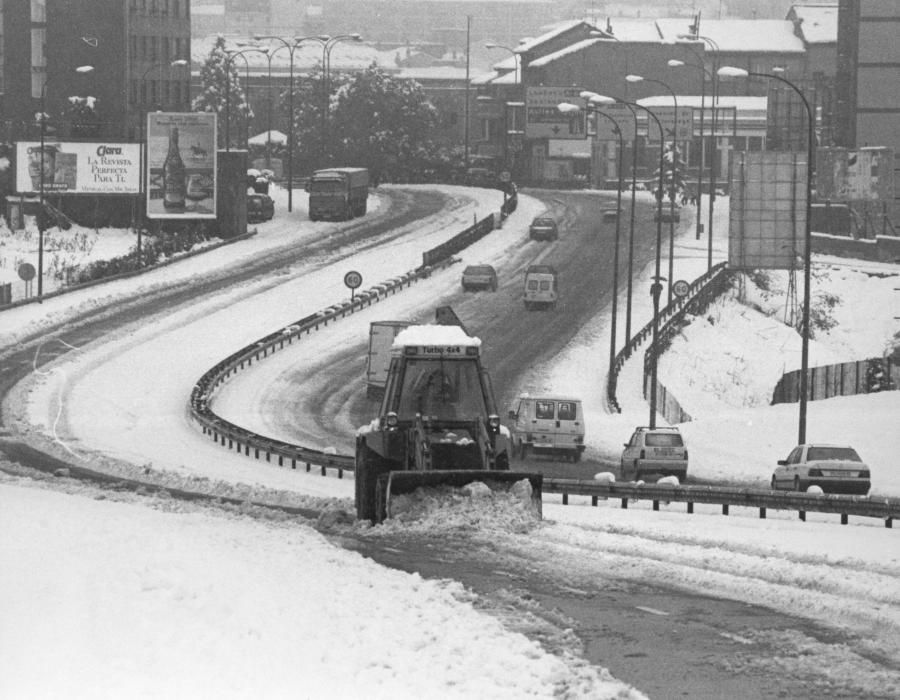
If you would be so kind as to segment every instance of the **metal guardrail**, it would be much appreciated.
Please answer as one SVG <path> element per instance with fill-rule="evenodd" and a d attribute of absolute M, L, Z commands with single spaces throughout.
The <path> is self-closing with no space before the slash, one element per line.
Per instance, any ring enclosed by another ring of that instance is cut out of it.
<path fill-rule="evenodd" d="M 675 300 L 659 311 L 658 343 L 662 344 L 670 338 L 674 324 L 688 312 L 696 309 L 700 304 L 707 302 L 713 291 L 718 295 L 718 286 L 726 273 L 727 262 L 720 262 L 691 283 L 687 296 Z M 622 412 L 616 396 L 618 373 L 637 348 L 646 340 L 652 336 L 653 319 L 636 333 L 615 356 L 612 374 L 608 377 L 607 388 L 607 399 L 610 406 L 617 412 Z M 647 360 L 645 354 L 645 375 Z M 654 348 L 650 347 L 647 352 L 651 352 Z"/>
<path fill-rule="evenodd" d="M 276 460 L 280 467 L 288 462 L 293 470 L 303 463 L 308 473 L 315 464 L 325 476 L 328 468 L 336 470 L 338 478 L 342 478 L 344 470 L 353 470 L 356 461 L 353 456 L 335 454 L 293 444 L 260 435 L 228 421 L 214 413 L 210 406 L 210 399 L 215 388 L 236 373 L 292 343 L 301 336 L 373 304 L 430 275 L 434 270 L 449 266 L 458 260 L 451 255 L 494 229 L 494 215 L 491 214 L 448 241 L 423 255 L 426 264 L 354 295 L 353 299 L 337 304 L 298 320 L 233 353 L 208 370 L 194 385 L 189 402 L 192 417 L 201 427 L 203 432 L 228 449 L 269 462 Z M 516 207 L 516 201 L 511 197 L 501 209 L 501 215 L 505 216 Z"/>
<path fill-rule="evenodd" d="M 203 432 L 225 448 L 253 457 L 296 469 L 301 463 L 309 473 L 315 464 L 324 477 L 331 468 L 342 479 L 344 471 L 353 471 L 355 464 L 355 457 L 321 451 L 265 437 L 229 422 L 214 413 L 208 404 L 214 389 L 229 377 L 307 334 L 370 305 L 430 275 L 433 270 L 453 264 L 456 260 L 449 256 L 432 266 L 423 266 L 377 285 L 357 295 L 354 300 L 328 307 L 268 335 L 225 358 L 205 373 L 192 389 L 190 400 L 191 415 L 201 425 Z M 543 492 L 561 494 L 563 504 L 567 504 L 569 495 L 590 496 L 595 506 L 599 499 L 621 498 L 621 508 L 627 508 L 630 500 L 651 500 L 656 511 L 661 503 L 684 502 L 691 514 L 695 503 L 722 505 L 722 514 L 727 515 L 731 506 L 759 508 L 760 518 L 766 518 L 766 509 L 797 510 L 803 521 L 807 512 L 840 513 L 842 524 L 846 524 L 850 515 L 884 519 L 885 527 L 892 528 L 893 518 L 900 517 L 900 499 L 823 495 L 728 487 L 642 484 L 543 478 Z M 693 284 L 703 287 L 710 277 L 724 271 L 723 262 Z M 687 310 L 689 301 L 678 305 L 669 305 L 663 312 L 670 316 L 681 309 Z M 637 346 L 636 335 L 629 344 L 629 354 Z M 617 370 L 626 358 L 617 357 Z"/>
<path fill-rule="evenodd" d="M 883 519 L 886 528 L 892 528 L 893 519 L 900 518 L 900 499 L 896 498 L 784 492 L 762 489 L 706 486 L 642 484 L 549 478 L 543 478 L 543 493 L 562 494 L 562 505 L 568 505 L 568 495 L 590 496 L 594 507 L 600 499 L 620 498 L 622 508 L 627 508 L 629 502 L 635 500 L 652 501 L 652 509 L 657 512 L 661 503 L 682 502 L 687 504 L 687 513 L 693 513 L 694 503 L 721 505 L 723 515 L 728 515 L 730 506 L 758 508 L 761 520 L 765 518 L 768 509 L 798 511 L 800 519 L 805 521 L 808 512 L 841 514 L 841 524 L 847 524 L 850 515 Z"/>

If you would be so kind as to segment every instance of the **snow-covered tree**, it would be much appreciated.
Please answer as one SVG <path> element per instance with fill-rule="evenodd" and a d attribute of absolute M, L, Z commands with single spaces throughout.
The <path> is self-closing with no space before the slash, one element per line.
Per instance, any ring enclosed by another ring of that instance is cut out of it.
<path fill-rule="evenodd" d="M 684 175 L 687 166 L 676 143 L 667 143 L 664 148 L 663 167 L 663 190 L 666 197 L 671 200 L 677 201 L 687 195 Z M 658 184 L 659 180 L 659 168 L 654 171 L 653 181 L 656 197 L 660 196 Z"/>
<path fill-rule="evenodd" d="M 416 81 L 394 78 L 374 64 L 354 75 L 332 74 L 329 79 L 327 109 L 320 65 L 314 69 L 306 81 L 295 89 L 294 163 L 299 172 L 332 165 L 367 167 L 377 182 L 384 172 L 394 177 L 399 172 L 409 172 L 424 168 L 437 150 L 430 138 L 438 122 L 438 114 Z M 282 109 L 286 108 L 288 97 L 286 93 L 281 100 Z"/>
<path fill-rule="evenodd" d="M 201 68 L 200 77 L 202 92 L 193 99 L 192 104 L 193 111 L 212 112 L 217 114 L 219 147 L 225 147 L 226 131 L 230 141 L 235 144 L 254 115 L 241 85 L 239 72 L 226 47 L 225 37 L 219 36 Z"/>
<path fill-rule="evenodd" d="M 385 167 L 411 170 L 420 169 L 430 160 L 435 148 L 432 137 L 438 122 L 438 114 L 419 84 L 412 80 L 395 78 L 374 65 L 357 74 L 335 91 L 329 106 L 328 153 L 336 160 L 346 161 L 352 159 L 361 166 L 368 167 L 378 179 Z"/>

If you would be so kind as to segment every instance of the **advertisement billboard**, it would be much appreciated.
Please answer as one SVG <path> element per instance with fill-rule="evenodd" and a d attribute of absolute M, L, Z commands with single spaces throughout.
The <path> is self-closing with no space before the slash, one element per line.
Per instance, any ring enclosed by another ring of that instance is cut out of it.
<path fill-rule="evenodd" d="M 808 160 L 806 152 L 788 152 L 762 151 L 758 152 L 738 152 L 733 159 L 731 173 L 732 185 L 729 214 L 729 235 L 728 266 L 733 269 L 792 269 L 802 267 L 805 249 Z"/>
<path fill-rule="evenodd" d="M 21 192 L 40 192 L 42 185 L 45 193 L 88 194 L 135 194 L 140 192 L 140 145 L 131 143 L 85 142 L 62 142 L 45 140 L 43 146 L 38 142 L 27 141 L 16 143 L 16 191 Z"/>
<path fill-rule="evenodd" d="M 148 219 L 181 219 L 216 218 L 216 122 L 214 114 L 201 112 L 183 113 L 152 112 L 147 115 L 146 210 Z"/>
<path fill-rule="evenodd" d="M 859 149 L 833 148 L 821 148 L 817 150 L 816 186 L 818 199 L 844 202 L 861 200 L 888 201 L 894 198 L 894 153 L 892 149 L 881 147 L 864 147 Z"/>
<path fill-rule="evenodd" d="M 528 86 L 526 96 L 526 112 L 525 135 L 527 139 L 547 138 L 560 139 L 585 139 L 586 110 L 573 114 L 565 114 L 559 110 L 559 104 L 566 103 L 584 106 L 584 99 L 579 96 L 582 88 L 570 87 Z"/>

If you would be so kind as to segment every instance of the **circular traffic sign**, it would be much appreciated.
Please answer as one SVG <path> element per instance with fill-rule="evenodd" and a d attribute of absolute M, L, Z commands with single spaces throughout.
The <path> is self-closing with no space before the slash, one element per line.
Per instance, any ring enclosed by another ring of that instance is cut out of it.
<path fill-rule="evenodd" d="M 26 281 L 26 282 L 32 280 L 35 276 L 36 272 L 34 266 L 31 264 L 26 262 L 21 264 L 18 269 L 18 274 L 21 280 Z"/>
<path fill-rule="evenodd" d="M 350 271 L 345 274 L 344 278 L 344 282 L 346 286 L 352 290 L 357 288 L 362 285 L 362 276 L 359 272 L 355 271 Z"/>
<path fill-rule="evenodd" d="M 678 297 L 685 297 L 689 293 L 690 287 L 689 283 L 684 280 L 679 280 L 675 282 L 674 281 L 672 289 L 674 295 Z"/>

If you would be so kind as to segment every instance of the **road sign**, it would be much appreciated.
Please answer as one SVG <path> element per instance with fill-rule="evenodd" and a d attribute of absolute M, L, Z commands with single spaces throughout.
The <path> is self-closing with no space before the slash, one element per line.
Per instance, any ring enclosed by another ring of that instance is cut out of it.
<path fill-rule="evenodd" d="M 619 136 L 615 132 L 613 122 L 601 114 L 609 115 L 616 123 L 621 130 L 623 140 L 631 142 L 635 140 L 636 130 L 635 120 L 630 109 L 627 105 L 619 103 L 613 103 L 590 108 L 594 112 L 599 112 L 591 118 L 595 123 L 596 140 L 604 140 L 617 141 Z"/>
<path fill-rule="evenodd" d="M 585 128 L 585 110 L 574 114 L 564 114 L 559 109 L 559 104 L 564 103 L 583 105 L 585 100 L 580 96 L 581 87 L 528 86 L 526 96 L 526 112 L 525 135 L 527 139 L 543 138 L 558 139 L 584 139 L 586 135 Z"/>
<path fill-rule="evenodd" d="M 26 262 L 21 264 L 18 268 L 18 274 L 21 280 L 28 282 L 34 278 L 36 273 L 34 266 L 31 264 Z"/>
<path fill-rule="evenodd" d="M 693 133 L 693 107 L 679 107 L 677 113 L 677 121 L 675 107 L 661 106 L 648 108 L 659 121 L 664 131 L 664 139 L 667 143 L 673 140 L 678 142 L 692 139 Z M 659 129 L 654 118 L 647 116 L 649 126 L 648 135 L 650 142 L 660 142 Z"/>
<path fill-rule="evenodd" d="M 688 282 L 684 280 L 678 280 L 673 283 L 672 290 L 674 295 L 680 298 L 687 296 L 690 290 L 690 286 Z"/>
<path fill-rule="evenodd" d="M 362 276 L 359 272 L 355 271 L 350 271 L 345 274 L 344 279 L 344 285 L 353 290 L 361 286 L 362 282 Z"/>

